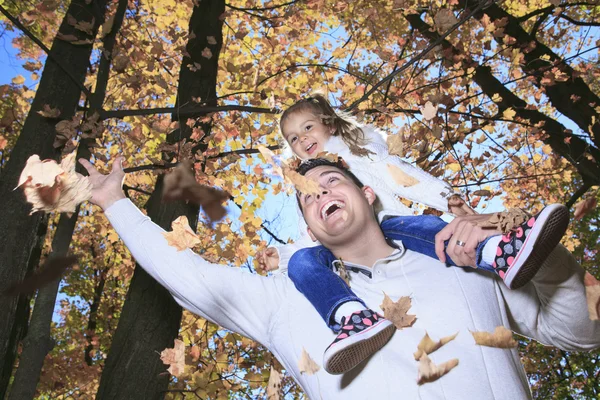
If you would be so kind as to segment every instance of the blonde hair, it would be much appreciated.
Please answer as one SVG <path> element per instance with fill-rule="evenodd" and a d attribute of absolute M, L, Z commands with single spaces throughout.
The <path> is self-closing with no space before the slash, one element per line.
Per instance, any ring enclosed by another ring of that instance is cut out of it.
<path fill-rule="evenodd" d="M 356 119 L 348 113 L 341 111 L 336 112 L 326 98 L 320 92 L 300 100 L 285 110 L 282 115 L 279 123 L 281 136 L 284 136 L 283 129 L 283 125 L 288 117 L 297 112 L 307 111 L 320 118 L 323 124 L 334 128 L 333 136 L 340 136 L 345 143 L 349 146 L 362 146 L 366 144 L 366 140 L 364 132 Z"/>

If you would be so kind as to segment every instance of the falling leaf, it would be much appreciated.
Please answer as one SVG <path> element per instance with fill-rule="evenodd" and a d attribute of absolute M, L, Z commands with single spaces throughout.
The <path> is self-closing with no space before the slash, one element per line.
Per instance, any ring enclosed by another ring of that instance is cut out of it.
<path fill-rule="evenodd" d="M 25 82 L 25 78 L 21 75 L 17 75 L 16 77 L 12 78 L 12 83 L 16 85 L 20 85 L 24 83 Z"/>
<path fill-rule="evenodd" d="M 125 71 L 125 70 L 129 64 L 130 61 L 128 56 L 123 54 L 118 54 L 112 59 L 113 69 L 117 72 L 121 72 Z"/>
<path fill-rule="evenodd" d="M 380 306 L 384 313 L 384 317 L 392 322 L 398 330 L 412 326 L 416 320 L 416 316 L 407 314 L 408 311 L 411 307 L 411 299 L 407 296 L 402 296 L 395 302 L 392 301 L 388 295 L 384 293 L 384 297 L 383 302 Z"/>
<path fill-rule="evenodd" d="M 397 155 L 403 158 L 404 154 L 404 150 L 403 135 L 401 134 L 396 134 L 392 135 L 388 135 L 386 141 L 388 148 L 389 154 L 393 155 Z"/>
<path fill-rule="evenodd" d="M 436 117 L 438 108 L 437 104 L 435 107 L 430 101 L 427 101 L 424 106 L 424 107 L 419 108 L 420 111 L 423 116 L 424 119 L 428 121 Z"/>
<path fill-rule="evenodd" d="M 352 154 L 356 156 L 362 157 L 366 157 L 370 154 L 375 154 L 375 153 L 366 148 L 357 145 L 351 144 L 348 146 L 351 153 Z"/>
<path fill-rule="evenodd" d="M 77 263 L 77 258 L 74 256 L 50 256 L 41 268 L 31 275 L 26 277 L 22 282 L 14 284 L 4 291 L 4 295 L 12 296 L 22 294 L 30 294 L 34 292 L 45 285 L 50 283 L 62 276 L 63 272 Z"/>
<path fill-rule="evenodd" d="M 93 44 L 93 40 L 89 39 L 81 40 L 76 36 L 71 34 L 67 35 L 63 34 L 59 32 L 56 36 L 57 39 L 60 40 L 68 42 L 74 45 L 86 45 Z"/>
<path fill-rule="evenodd" d="M 392 164 L 387 164 L 388 171 L 395 182 L 405 187 L 409 187 L 418 184 L 419 180 L 407 174 L 400 168 Z"/>
<path fill-rule="evenodd" d="M 340 278 L 350 287 L 351 286 L 350 281 L 351 277 L 342 259 L 340 258 L 338 263 L 336 263 L 336 268 Z"/>
<path fill-rule="evenodd" d="M 414 355 L 415 360 L 419 360 L 423 354 L 430 354 L 449 342 L 456 338 L 458 331 L 456 334 L 449 336 L 441 338 L 439 341 L 435 342 L 431 339 L 427 333 L 425 335 L 421 340 Z"/>
<path fill-rule="evenodd" d="M 114 14 L 109 17 L 109 18 L 105 20 L 101 27 L 101 38 L 103 38 L 109 34 L 112 30 L 113 24 L 114 24 L 115 14 Z"/>
<path fill-rule="evenodd" d="M 201 243 L 199 238 L 189 225 L 188 220 L 186 216 L 180 216 L 172 222 L 172 232 L 163 232 L 163 235 L 167 241 L 168 245 L 175 247 L 179 251 L 194 247 L 196 245 Z"/>
<path fill-rule="evenodd" d="M 68 141 L 76 135 L 77 131 L 77 127 L 79 126 L 79 122 L 72 120 L 65 120 L 58 122 L 55 126 L 57 133 L 53 145 L 54 148 L 59 148 L 63 146 Z"/>
<path fill-rule="evenodd" d="M 280 400 L 281 380 L 281 375 L 278 371 L 271 367 L 269 380 L 267 386 L 267 400 Z"/>
<path fill-rule="evenodd" d="M 60 115 L 60 110 L 57 108 L 52 108 L 48 105 L 46 103 L 43 107 L 43 110 L 37 111 L 38 114 L 46 118 L 58 118 Z"/>
<path fill-rule="evenodd" d="M 192 346 L 190 349 L 190 355 L 192 359 L 192 361 L 197 361 L 200 357 L 200 347 L 198 346 Z"/>
<path fill-rule="evenodd" d="M 439 33 L 443 33 L 447 31 L 454 25 L 459 22 L 458 21 L 452 10 L 446 8 L 442 8 L 435 14 L 434 19 L 435 24 L 437 29 Z"/>
<path fill-rule="evenodd" d="M 597 206 L 597 200 L 596 196 L 591 196 L 586 199 L 580 202 L 575 205 L 574 220 L 580 220 Z"/>
<path fill-rule="evenodd" d="M 216 45 L 217 43 L 217 42 L 214 36 L 207 36 L 207 41 L 209 45 Z"/>
<path fill-rule="evenodd" d="M 320 370 L 320 366 L 311 358 L 303 347 L 301 356 L 298 362 L 298 366 L 300 373 L 305 373 L 308 375 L 312 375 L 316 373 L 316 372 Z"/>
<path fill-rule="evenodd" d="M 482 190 L 478 190 L 473 192 L 472 194 L 475 196 L 484 196 L 488 197 L 492 194 L 490 190 L 485 190 L 486 189 Z"/>
<path fill-rule="evenodd" d="M 288 167 L 283 168 L 283 173 L 287 182 L 295 186 L 296 190 L 304 194 L 310 194 L 315 195 L 321 192 L 318 182 L 303 175 Z"/>
<path fill-rule="evenodd" d="M 208 48 L 204 48 L 201 54 L 204 57 L 208 59 L 212 58 L 213 55 L 210 49 Z"/>
<path fill-rule="evenodd" d="M 170 201 L 181 200 L 190 201 L 201 206 L 211 221 L 219 220 L 225 215 L 226 211 L 222 203 L 229 198 L 229 194 L 221 190 L 199 184 L 196 180 L 192 170 L 192 166 L 190 162 L 186 160 L 178 165 L 175 169 L 164 178 L 163 201 Z"/>
<path fill-rule="evenodd" d="M 471 331 L 471 333 L 475 340 L 476 344 L 483 346 L 501 348 L 510 348 L 517 347 L 517 342 L 513 338 L 513 332 L 503 326 L 497 326 L 493 333 L 482 331 L 483 332 Z"/>
<path fill-rule="evenodd" d="M 265 146 L 261 145 L 258 145 L 257 148 L 260 153 L 263 157 L 266 163 L 272 166 L 273 172 L 275 174 L 279 176 L 284 177 L 282 168 L 275 162 L 275 155 L 270 149 Z"/>
<path fill-rule="evenodd" d="M 503 119 L 508 120 L 513 120 L 516 114 L 516 112 L 514 109 L 510 108 L 507 109 L 503 111 Z"/>
<path fill-rule="evenodd" d="M 587 271 L 584 276 L 584 283 L 586 292 L 586 296 L 590 320 L 600 320 L 600 282 L 593 276 Z"/>
<path fill-rule="evenodd" d="M 423 354 L 419 360 L 418 373 L 417 384 L 421 385 L 425 383 L 436 381 L 458 365 L 459 361 L 458 359 L 452 359 L 442 364 L 438 365 L 434 364 L 426 354 Z"/>
<path fill-rule="evenodd" d="M 185 353 L 184 355 L 185 346 L 184 342 L 175 338 L 173 348 L 167 348 L 163 350 L 160 354 L 161 361 L 165 364 L 169 366 L 168 370 L 173 376 L 178 377 L 182 375 L 184 371 L 185 363 Z"/>
<path fill-rule="evenodd" d="M 487 220 L 475 221 L 476 225 L 485 229 L 496 229 L 506 234 L 526 222 L 531 217 L 528 213 L 521 209 L 515 208 L 511 208 L 507 211 L 490 214 Z"/>
<path fill-rule="evenodd" d="M 38 155 L 32 155 L 28 160 L 20 176 L 17 187 L 23 187 L 26 198 L 33 206 L 30 214 L 38 211 L 49 212 L 62 212 L 73 213 L 77 205 L 92 198 L 92 186 L 87 178 L 75 172 L 75 160 L 76 152 L 72 152 L 62 160 L 60 166 L 53 160 L 40 160 Z"/>

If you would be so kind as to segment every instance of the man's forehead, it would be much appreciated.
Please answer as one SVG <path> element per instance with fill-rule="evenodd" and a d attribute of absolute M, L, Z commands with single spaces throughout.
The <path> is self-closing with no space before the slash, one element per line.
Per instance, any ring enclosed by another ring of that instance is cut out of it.
<path fill-rule="evenodd" d="M 341 175 L 344 175 L 343 171 L 339 168 L 334 166 L 322 165 L 324 166 L 319 166 L 312 169 L 305 174 L 306 177 L 311 179 L 318 180 L 318 178 L 324 175 L 327 175 L 331 173 L 337 173 Z"/>

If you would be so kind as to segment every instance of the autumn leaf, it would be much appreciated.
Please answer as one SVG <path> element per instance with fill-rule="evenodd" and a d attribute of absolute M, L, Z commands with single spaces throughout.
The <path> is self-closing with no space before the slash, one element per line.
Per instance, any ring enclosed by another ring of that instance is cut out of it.
<path fill-rule="evenodd" d="M 435 14 L 434 19 L 435 24 L 437 29 L 439 33 L 444 33 L 457 23 L 458 21 L 452 10 L 446 8 L 442 8 Z"/>
<path fill-rule="evenodd" d="M 281 374 L 271 366 L 270 375 L 269 380 L 267 386 L 267 400 L 280 400 L 281 380 Z"/>
<path fill-rule="evenodd" d="M 509 108 L 503 111 L 503 119 L 510 120 L 514 120 L 515 114 L 516 116 L 516 112 L 514 109 L 510 108 Z"/>
<path fill-rule="evenodd" d="M 311 358 L 303 347 L 301 356 L 298 362 L 298 366 L 300 373 L 305 373 L 308 375 L 312 375 L 319 371 L 321 367 Z"/>
<path fill-rule="evenodd" d="M 589 196 L 588 198 L 582 201 L 578 202 L 575 206 L 574 219 L 576 220 L 580 220 L 597 206 L 597 200 L 596 196 Z"/>
<path fill-rule="evenodd" d="M 456 334 L 449 336 L 441 338 L 439 341 L 435 342 L 431 339 L 427 333 L 425 335 L 421 340 L 417 347 L 417 350 L 414 355 L 415 360 L 419 360 L 423 354 L 430 354 L 449 342 L 455 339 L 458 334 L 458 331 Z"/>
<path fill-rule="evenodd" d="M 389 154 L 393 155 L 397 155 L 404 158 L 404 151 L 403 134 L 395 134 L 393 135 L 388 135 L 386 141 L 388 148 Z"/>
<path fill-rule="evenodd" d="M 201 206 L 211 221 L 219 220 L 227 213 L 222 203 L 230 197 L 228 193 L 214 188 L 199 184 L 196 180 L 192 170 L 192 166 L 190 162 L 186 160 L 178 165 L 173 171 L 165 176 L 164 181 L 164 185 L 162 197 L 163 201 L 170 201 L 181 200 L 190 201 Z"/>
<path fill-rule="evenodd" d="M 184 355 L 185 346 L 184 342 L 178 339 L 174 339 L 174 348 L 167 348 L 163 350 L 160 354 L 160 358 L 163 363 L 169 366 L 168 370 L 174 377 L 179 377 L 183 374 L 185 366 L 185 353 Z"/>
<path fill-rule="evenodd" d="M 312 179 L 307 178 L 294 170 L 286 166 L 283 169 L 283 173 L 286 181 L 294 186 L 299 193 L 315 195 L 321 192 L 318 182 Z"/>
<path fill-rule="evenodd" d="M 58 122 L 55 126 L 57 133 L 53 145 L 54 148 L 59 148 L 65 145 L 65 143 L 75 136 L 77 132 L 77 127 L 79 126 L 79 122 L 74 120 L 65 120 Z"/>
<path fill-rule="evenodd" d="M 488 197 L 492 194 L 490 190 L 485 190 L 486 189 L 482 190 L 478 190 L 473 192 L 472 194 L 475 196 L 484 196 Z"/>
<path fill-rule="evenodd" d="M 23 187 L 27 202 L 33 205 L 30 215 L 37 211 L 50 212 L 59 212 L 74 213 L 77 205 L 92 198 L 92 186 L 87 178 L 75 172 L 75 160 L 76 152 L 74 151 L 63 159 L 59 166 L 54 160 L 40 160 L 38 155 L 32 155 L 28 160 L 20 176 L 17 187 Z"/>
<path fill-rule="evenodd" d="M 43 104 L 43 109 L 39 111 L 37 111 L 38 114 L 46 118 L 58 118 L 60 115 L 60 110 L 57 108 L 51 108 L 49 105 L 45 104 L 44 106 Z"/>
<path fill-rule="evenodd" d="M 600 282 L 593 276 L 587 271 L 584 276 L 584 283 L 586 292 L 586 296 L 590 320 L 600 320 Z"/>
<path fill-rule="evenodd" d="M 12 83 L 16 85 L 20 85 L 24 83 L 25 82 L 25 78 L 21 75 L 17 75 L 17 76 L 11 79 Z"/>
<path fill-rule="evenodd" d="M 257 149 L 264 159 L 266 163 L 272 166 L 273 172 L 275 174 L 279 176 L 284 177 L 283 171 L 281 167 L 276 163 L 275 158 L 275 154 L 270 149 L 263 145 L 259 145 L 258 144 Z"/>
<path fill-rule="evenodd" d="M 438 108 L 437 104 L 435 107 L 430 101 L 427 101 L 424 106 L 419 108 L 420 111 L 423 116 L 424 119 L 428 121 L 436 117 Z"/>
<path fill-rule="evenodd" d="M 419 183 L 419 180 L 411 176 L 406 173 L 401 169 L 395 165 L 391 164 L 387 164 L 387 168 L 389 173 L 396 183 L 402 186 L 407 187 L 413 186 Z"/>
<path fill-rule="evenodd" d="M 357 145 L 351 144 L 348 146 L 351 153 L 352 154 L 356 156 L 362 157 L 366 157 L 370 155 L 371 154 L 375 154 L 375 153 L 366 148 Z"/>
<path fill-rule="evenodd" d="M 199 238 L 189 225 L 188 220 L 186 216 L 180 216 L 172 222 L 172 232 L 162 232 L 169 245 L 175 247 L 179 251 L 185 250 L 189 248 L 192 248 L 196 245 L 201 243 Z"/>
<path fill-rule="evenodd" d="M 420 385 L 427 383 L 436 381 L 458 365 L 459 361 L 458 359 L 452 359 L 442 364 L 438 365 L 434 364 L 429 357 L 424 353 L 419 360 L 418 373 L 417 383 Z"/>
<path fill-rule="evenodd" d="M 402 296 L 394 303 L 389 296 L 384 292 L 384 298 L 382 303 L 380 306 L 384 313 L 384 317 L 393 323 L 398 330 L 412 326 L 416 320 L 416 316 L 407 314 L 408 310 L 411 308 L 411 299 L 407 296 Z"/>
<path fill-rule="evenodd" d="M 211 50 L 209 48 L 205 48 L 202 52 L 202 56 L 208 59 L 212 58 L 213 55 Z"/>
<path fill-rule="evenodd" d="M 21 294 L 31 294 L 45 285 L 48 284 L 61 277 L 64 271 L 77 263 L 77 258 L 74 256 L 50 256 L 41 268 L 29 276 L 26 276 L 23 281 L 12 285 L 4 291 L 3 295 L 13 296 Z"/>
<path fill-rule="evenodd" d="M 112 30 L 115 18 L 115 13 L 105 20 L 105 21 L 101 26 L 101 33 L 100 37 L 103 38 L 109 34 Z"/>
<path fill-rule="evenodd" d="M 213 36 L 207 36 L 207 43 L 210 45 L 216 45 L 217 43 L 216 38 Z"/>
<path fill-rule="evenodd" d="M 475 340 L 476 344 L 483 346 L 501 348 L 512 348 L 517 346 L 517 342 L 513 338 L 513 332 L 503 326 L 497 326 L 493 333 L 482 331 L 481 332 L 475 331 L 470 331 Z"/>

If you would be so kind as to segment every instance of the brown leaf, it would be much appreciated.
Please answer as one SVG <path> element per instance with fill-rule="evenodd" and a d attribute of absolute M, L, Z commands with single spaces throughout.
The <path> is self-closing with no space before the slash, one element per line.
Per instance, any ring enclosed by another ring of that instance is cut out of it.
<path fill-rule="evenodd" d="M 434 106 L 430 101 L 427 101 L 423 107 L 419 108 L 420 111 L 423 116 L 424 119 L 428 121 L 429 120 L 433 119 L 437 115 L 438 105 Z"/>
<path fill-rule="evenodd" d="M 459 361 L 458 359 L 452 359 L 442 364 L 438 365 L 434 364 L 429 358 L 426 354 L 423 354 L 419 360 L 418 375 L 417 382 L 419 386 L 425 383 L 432 382 L 437 380 L 446 374 L 451 370 L 458 365 Z"/>
<path fill-rule="evenodd" d="M 42 110 L 36 112 L 40 115 L 46 118 L 58 118 L 60 115 L 60 110 L 57 108 L 51 108 L 48 104 L 44 104 Z"/>
<path fill-rule="evenodd" d="M 74 256 L 51 256 L 44 264 L 44 265 L 28 277 L 27 275 L 23 281 L 12 285 L 4 291 L 3 295 L 12 296 L 22 294 L 28 294 L 33 293 L 40 288 L 49 283 L 62 276 L 63 272 L 77 263 L 77 258 Z"/>
<path fill-rule="evenodd" d="M 283 168 L 283 173 L 285 178 L 287 182 L 291 184 L 295 187 L 298 192 L 305 194 L 310 194 L 315 195 L 321 192 L 318 182 L 314 180 L 300 174 L 287 166 Z"/>
<path fill-rule="evenodd" d="M 597 206 L 597 200 L 596 196 L 591 196 L 586 199 L 580 202 L 575 205 L 574 220 L 580 220 Z"/>
<path fill-rule="evenodd" d="M 593 276 L 587 271 L 584 276 L 584 283 L 586 292 L 586 296 L 590 320 L 600 320 L 600 282 Z"/>
<path fill-rule="evenodd" d="M 510 348 L 517 347 L 517 342 L 513 338 L 513 333 L 509 330 L 503 326 L 497 326 L 493 333 L 482 331 L 483 332 L 471 331 L 471 333 L 475 340 L 476 344 L 483 346 L 501 348 Z"/>
<path fill-rule="evenodd" d="M 338 270 L 339 275 L 342 280 L 350 287 L 350 276 L 342 259 L 339 259 L 339 263 L 336 265 L 339 265 Z M 342 218 L 343 216 L 345 221 L 347 218 L 347 211 L 343 211 L 346 212 L 346 216 L 342 215 Z"/>
<path fill-rule="evenodd" d="M 507 211 L 491 214 L 487 220 L 481 221 L 475 221 L 476 225 L 485 229 L 496 229 L 506 234 L 528 220 L 531 216 L 523 210 L 516 208 L 512 208 Z"/>
<path fill-rule="evenodd" d="M 387 164 L 388 171 L 396 183 L 397 183 L 405 187 L 409 187 L 418 184 L 419 180 L 407 174 L 398 167 L 392 164 Z"/>
<path fill-rule="evenodd" d="M 192 170 L 192 164 L 186 160 L 181 163 L 170 173 L 165 176 L 164 181 L 163 195 L 162 196 L 163 201 L 170 201 L 181 200 L 190 201 L 201 206 L 211 221 L 219 220 L 227 213 L 222 204 L 230 196 L 227 192 L 203 185 L 199 184 L 196 180 Z"/>
<path fill-rule="evenodd" d="M 300 373 L 305 373 L 308 375 L 312 375 L 319 371 L 321 367 L 311 358 L 303 347 L 301 356 L 298 362 L 298 366 Z"/>
<path fill-rule="evenodd" d="M 486 189 L 482 190 L 478 190 L 473 192 L 472 194 L 475 196 L 484 196 L 488 197 L 492 194 L 490 190 L 485 190 Z"/>
<path fill-rule="evenodd" d="M 29 158 L 24 169 L 21 173 L 17 187 L 23 187 L 27 202 L 31 203 L 33 206 L 30 214 L 38 211 L 49 212 L 64 212 L 71 213 L 75 212 L 76 206 L 92 197 L 92 186 L 87 178 L 75 172 L 75 160 L 76 152 L 74 151 L 63 159 L 59 166 L 54 160 L 40 160 L 38 155 L 34 155 Z"/>
<path fill-rule="evenodd" d="M 57 133 L 53 146 L 56 148 L 62 147 L 65 143 L 76 135 L 79 124 L 77 121 L 71 120 L 65 120 L 58 122 L 55 126 Z"/>
<path fill-rule="evenodd" d="M 162 232 L 169 245 L 175 247 L 179 251 L 181 251 L 193 247 L 201 242 L 199 238 L 189 225 L 188 220 L 186 216 L 180 216 L 172 222 L 172 232 Z"/>
<path fill-rule="evenodd" d="M 351 154 L 361 157 L 368 157 L 370 153 L 371 154 L 375 154 L 375 153 L 366 148 L 352 144 L 350 144 L 349 147 Z"/>
<path fill-rule="evenodd" d="M 456 334 L 449 336 L 441 338 L 439 341 L 435 342 L 431 339 L 427 333 L 425 335 L 420 342 L 414 355 L 415 360 L 419 360 L 423 354 L 430 354 L 449 342 L 456 338 L 458 331 Z"/>
<path fill-rule="evenodd" d="M 182 375 L 184 371 L 185 363 L 185 356 L 184 352 L 185 348 L 185 344 L 181 340 L 175 339 L 173 348 L 167 348 L 163 350 L 160 354 L 161 361 L 165 364 L 169 366 L 168 370 L 173 376 L 178 377 Z"/>
<path fill-rule="evenodd" d="M 435 14 L 434 19 L 435 25 L 439 33 L 444 33 L 454 25 L 458 22 L 458 21 L 452 10 L 446 8 L 442 8 Z"/>
<path fill-rule="evenodd" d="M 386 142 L 388 146 L 388 150 L 389 154 L 393 155 L 397 155 L 403 158 L 404 154 L 404 149 L 403 136 L 400 132 L 400 134 L 388 135 Z"/>
<path fill-rule="evenodd" d="M 280 400 L 281 380 L 281 375 L 278 371 L 271 367 L 270 375 L 267 387 L 267 400 Z"/>
<path fill-rule="evenodd" d="M 388 295 L 384 291 L 384 298 L 382 303 L 380 306 L 384 313 L 384 317 L 392 322 L 398 330 L 412 326 L 416 320 L 416 316 L 407 314 L 408 311 L 411 307 L 411 299 L 407 296 L 402 296 L 395 302 L 392 301 Z"/>

